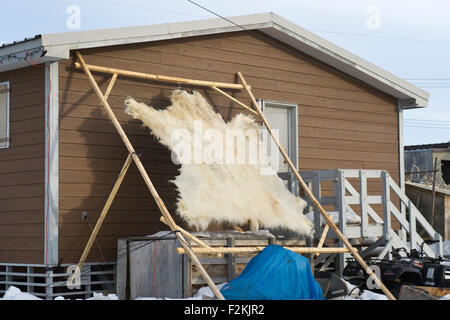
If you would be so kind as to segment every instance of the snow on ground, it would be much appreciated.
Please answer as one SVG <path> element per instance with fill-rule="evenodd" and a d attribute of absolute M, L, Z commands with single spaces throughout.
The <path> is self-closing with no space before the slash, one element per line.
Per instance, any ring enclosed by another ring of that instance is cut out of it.
<path fill-rule="evenodd" d="M 442 242 L 443 248 L 443 253 L 444 257 L 450 257 L 450 240 L 446 240 Z M 430 245 L 430 246 L 434 252 L 437 252 L 437 243 L 434 243 Z"/>
<path fill-rule="evenodd" d="M 0 300 L 43 300 L 33 295 L 22 291 L 16 287 L 12 286 L 8 288 L 8 289 Z M 208 286 L 199 289 L 193 297 L 182 299 L 171 298 L 141 297 L 135 299 L 137 300 L 203 300 L 203 297 L 214 298 L 215 296 L 214 294 Z M 387 300 L 386 296 L 369 291 L 365 289 L 360 295 L 359 289 L 354 289 L 351 296 L 339 298 L 339 299 L 344 300 Z M 92 297 L 85 299 L 88 300 L 119 300 L 117 296 L 114 294 L 103 295 L 102 293 L 94 293 Z M 54 300 L 69 300 L 61 296 L 57 296 Z M 350 283 L 346 282 L 350 292 L 355 286 L 351 285 Z M 217 286 L 219 290 L 227 283 L 222 283 Z M 446 298 L 450 299 L 450 295 L 447 295 Z"/>
<path fill-rule="evenodd" d="M 8 289 L 0 300 L 44 300 L 40 298 L 28 293 L 22 291 L 16 287 L 12 286 L 8 288 Z M 136 300 L 202 300 L 203 296 L 213 298 L 216 296 L 214 294 L 208 286 L 199 289 L 196 294 L 192 297 L 183 299 L 170 298 L 142 297 L 136 298 Z M 111 294 L 105 295 L 101 293 L 96 293 L 94 292 L 92 297 L 85 299 L 86 300 L 119 300 L 116 294 Z M 59 296 L 54 298 L 54 300 L 68 300 L 70 299 Z M 226 283 L 221 284 L 217 285 L 219 291 Z"/>
<path fill-rule="evenodd" d="M 385 295 L 376 293 L 368 290 L 364 290 L 360 292 L 359 288 L 344 280 L 343 280 L 346 284 L 351 295 L 349 296 L 342 297 L 335 299 L 338 300 L 388 300 L 388 299 Z"/>
<path fill-rule="evenodd" d="M 21 292 L 21 290 L 11 285 L 5 293 L 2 299 L 1 297 L 0 300 L 43 300 L 31 294 L 25 292 Z"/>
<path fill-rule="evenodd" d="M 134 300 L 203 300 L 203 296 L 210 298 L 215 298 L 215 296 L 211 289 L 207 286 L 201 288 L 195 293 L 193 297 L 185 298 L 184 299 L 178 298 L 166 298 L 146 297 L 139 297 Z M 217 288 L 220 290 L 227 282 L 217 285 Z"/>
<path fill-rule="evenodd" d="M 4 295 L 0 300 L 44 300 L 42 299 L 26 292 L 22 292 L 19 288 L 12 286 L 7 289 L 7 290 Z M 114 294 L 103 295 L 102 293 L 94 293 L 92 297 L 85 299 L 88 300 L 119 300 L 117 296 Z M 68 299 L 61 296 L 59 296 L 54 298 L 54 300 L 68 300 Z"/>

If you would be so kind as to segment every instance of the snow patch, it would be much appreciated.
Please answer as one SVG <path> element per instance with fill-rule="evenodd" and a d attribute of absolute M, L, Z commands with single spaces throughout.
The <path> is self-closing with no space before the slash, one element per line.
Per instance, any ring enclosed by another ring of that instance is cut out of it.
<path fill-rule="evenodd" d="M 19 288 L 12 286 L 7 289 L 3 297 L 4 298 L 0 298 L 2 300 L 43 300 L 31 294 L 24 292 L 22 292 Z"/>
<path fill-rule="evenodd" d="M 360 290 L 357 286 L 353 285 L 347 281 L 343 280 L 346 284 L 350 293 L 352 293 L 348 296 L 342 297 L 336 299 L 349 300 L 388 300 L 388 299 L 385 295 L 376 293 L 368 290 L 363 290 L 361 293 Z"/>

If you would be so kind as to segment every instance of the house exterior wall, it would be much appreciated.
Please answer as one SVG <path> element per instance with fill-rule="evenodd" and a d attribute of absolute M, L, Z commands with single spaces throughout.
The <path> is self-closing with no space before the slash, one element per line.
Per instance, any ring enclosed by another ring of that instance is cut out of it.
<path fill-rule="evenodd" d="M 82 50 L 86 63 L 122 69 L 196 79 L 230 82 L 236 82 L 236 72 L 241 71 L 252 88 L 256 98 L 294 103 L 298 104 L 299 170 L 310 170 L 346 168 L 385 169 L 398 181 L 399 172 L 397 100 L 367 86 L 284 44 L 257 33 L 235 32 L 216 35 Z M 59 126 L 59 255 L 64 263 L 77 261 L 90 233 L 89 223 L 93 226 L 127 155 L 126 149 L 95 96 L 85 74 L 73 68 L 74 58 L 60 63 L 59 74 L 60 121 Z M 162 107 L 169 105 L 168 97 L 175 86 L 119 77 L 109 99 L 110 104 L 137 151 L 158 191 L 175 218 L 176 191 L 168 181 L 177 176 L 177 167 L 171 162 L 170 152 L 151 138 L 147 129 L 124 113 L 123 101 L 127 95 L 149 104 Z M 168 228 L 159 222 L 160 213 L 133 164 L 105 221 L 98 238 L 102 252 L 94 245 L 88 260 L 115 259 L 117 238 L 126 236 L 150 234 Z M 245 110 L 212 91 L 199 89 L 227 120 Z M 95 77 L 104 93 L 111 76 L 94 73 Z M 246 93 L 235 91 L 233 95 L 248 105 L 252 104 Z M 87 212 L 89 222 L 81 219 L 83 210 Z M 381 190 L 381 186 L 369 183 L 369 188 Z"/>
<path fill-rule="evenodd" d="M 10 81 L 10 148 L 0 149 L 0 263 L 43 263 L 44 241 L 44 165 L 45 135 L 44 127 L 45 121 L 45 70 L 43 65 L 37 65 L 17 70 L 0 73 L 0 82 Z"/>

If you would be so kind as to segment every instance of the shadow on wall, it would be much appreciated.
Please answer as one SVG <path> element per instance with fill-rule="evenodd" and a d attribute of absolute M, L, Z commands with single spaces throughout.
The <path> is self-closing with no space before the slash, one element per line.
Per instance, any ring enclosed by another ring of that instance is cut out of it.
<path fill-rule="evenodd" d="M 60 161 L 60 196 L 59 255 L 61 263 L 70 263 L 78 261 L 109 194 L 128 154 L 127 150 L 111 121 L 107 117 L 92 89 L 90 89 L 73 103 L 67 103 L 72 87 L 73 70 L 64 85 L 64 94 L 60 97 L 62 106 L 66 103 L 71 106 L 60 115 L 60 121 L 69 122 L 73 120 L 78 125 L 69 132 L 81 136 L 78 143 L 60 142 L 61 158 L 70 158 L 70 161 Z M 159 221 L 160 214 L 155 202 L 134 163 L 132 163 L 103 224 L 96 241 L 87 260 L 96 262 L 116 260 L 117 254 L 117 240 L 121 237 L 148 235 L 169 228 Z M 149 130 L 123 113 L 123 104 L 124 96 L 114 96 L 114 88 L 109 99 L 116 116 L 134 147 L 158 192 L 175 219 L 175 203 L 177 194 L 173 184 L 169 183 L 178 173 L 178 168 L 171 160 L 170 151 L 159 143 L 150 135 Z M 144 98 L 141 90 L 139 95 L 136 91 L 136 97 L 149 104 L 158 108 L 165 108 L 171 103 L 162 90 L 155 96 L 150 89 Z M 82 116 L 82 121 L 72 118 L 77 108 L 92 109 L 90 113 Z M 104 92 L 110 78 L 106 76 L 96 81 Z M 87 212 L 87 219 L 82 219 L 83 212 Z M 115 89 L 120 87 L 120 80 L 117 80 Z"/>
<path fill-rule="evenodd" d="M 78 261 L 109 194 L 127 156 L 127 150 L 83 73 L 73 69 L 70 62 L 66 67 L 67 74 L 61 88 L 60 104 L 65 112 L 60 112 L 60 122 L 71 123 L 69 132 L 79 139 L 76 143 L 67 138 L 59 144 L 64 153 L 59 156 L 71 161 L 63 161 L 60 165 L 60 223 L 59 230 L 60 262 L 67 263 Z M 170 93 L 175 87 L 162 85 L 136 79 L 131 80 L 122 77 L 117 80 L 108 100 L 134 147 L 157 190 L 176 222 L 184 228 L 189 229 L 178 217 L 175 211 L 177 192 L 171 181 L 178 175 L 178 166 L 172 162 L 170 151 L 155 140 L 141 123 L 125 114 L 123 104 L 127 95 L 154 107 L 163 109 L 170 105 Z M 160 213 L 138 170 L 132 163 L 98 235 L 98 242 L 93 245 L 88 261 L 115 260 L 117 255 L 116 248 L 118 238 L 136 235 L 147 235 L 169 228 L 159 221 Z M 220 112 L 227 121 L 238 113 L 245 111 L 228 100 L 221 108 L 216 107 L 217 95 L 212 95 L 211 91 L 185 86 L 186 90 L 199 90 L 209 101 L 216 112 Z M 100 88 L 104 93 L 109 83 L 110 75 L 94 74 Z M 208 231 L 229 230 L 233 227 L 228 224 L 216 223 L 210 225 Z M 82 219 L 83 212 L 87 213 L 88 219 Z M 249 230 L 248 226 L 242 226 L 244 230 Z M 251 102 L 243 100 L 247 105 Z"/>

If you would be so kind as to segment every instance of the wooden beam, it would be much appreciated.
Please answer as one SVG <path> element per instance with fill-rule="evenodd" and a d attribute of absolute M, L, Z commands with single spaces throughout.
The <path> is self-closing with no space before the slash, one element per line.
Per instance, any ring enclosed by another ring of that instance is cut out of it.
<path fill-rule="evenodd" d="M 77 266 L 77 271 L 81 272 L 84 263 L 91 249 L 92 245 L 95 240 L 105 218 L 116 195 L 125 176 L 132 161 L 131 153 L 126 157 L 126 160 L 112 189 L 109 195 L 100 215 L 93 230 L 86 246 L 85 247 Z"/>
<path fill-rule="evenodd" d="M 177 225 L 176 228 L 178 230 L 187 238 L 192 241 L 196 243 L 202 247 L 209 249 L 212 249 L 212 247 L 211 247 L 204 242 L 199 239 L 191 234 L 189 232 L 182 228 Z M 167 225 L 169 225 L 163 215 L 160 217 L 160 221 Z"/>
<path fill-rule="evenodd" d="M 217 82 L 201 80 L 197 80 L 185 78 L 174 77 L 162 75 L 152 74 L 125 70 L 86 64 L 86 67 L 91 71 L 113 74 L 129 77 L 149 80 L 169 83 L 182 84 L 205 87 L 215 87 L 227 89 L 242 90 L 243 86 L 239 84 L 231 83 Z M 83 65 L 80 61 L 75 63 L 75 68 L 79 69 L 83 69 Z"/>
<path fill-rule="evenodd" d="M 172 231 L 178 231 L 175 223 L 168 210 L 149 177 L 145 168 L 137 155 L 133 146 L 132 145 L 109 104 L 105 99 L 87 64 L 85 62 L 81 54 L 77 50 L 76 55 L 81 67 L 87 76 L 91 85 L 113 124 L 134 161 L 138 170 L 143 178 L 161 213 L 168 223 L 169 227 Z M 223 296 L 198 259 L 189 247 L 184 237 L 180 232 L 176 232 L 176 235 L 181 244 L 186 251 L 189 257 L 196 266 L 204 279 L 219 300 L 224 300 Z M 117 70 L 114 73 L 120 74 Z"/>
<path fill-rule="evenodd" d="M 214 86 L 211 87 L 211 88 L 216 91 L 220 93 L 228 98 L 234 102 L 240 105 L 246 109 L 247 110 L 256 115 L 258 115 L 258 113 L 250 107 L 241 102 L 237 99 L 233 97 L 225 92 Z"/>
<path fill-rule="evenodd" d="M 264 250 L 265 246 L 254 246 L 252 247 L 213 247 L 209 249 L 202 247 L 193 247 L 191 248 L 195 253 L 200 254 L 218 254 L 216 253 L 225 254 L 243 254 L 258 253 Z M 283 247 L 292 251 L 300 254 L 317 253 L 346 253 L 350 251 L 346 248 L 338 248 L 328 247 L 324 248 L 310 247 Z M 177 252 L 180 254 L 184 254 L 187 252 L 182 248 L 177 248 Z"/>
<path fill-rule="evenodd" d="M 363 259 L 358 253 L 358 252 L 351 244 L 344 234 L 340 231 L 338 226 L 333 221 L 329 214 L 325 210 L 318 200 L 315 197 L 302 178 L 281 144 L 274 134 L 272 128 L 261 110 L 251 90 L 241 72 L 238 72 L 237 74 L 250 97 L 255 109 L 258 113 L 267 129 L 290 168 L 298 180 L 300 185 L 308 197 L 321 214 L 329 226 L 335 233 L 342 242 L 367 273 L 387 296 L 390 300 L 397 300 L 387 288 L 369 267 Z"/>
<path fill-rule="evenodd" d="M 108 100 L 110 94 L 117 78 L 118 76 L 118 74 L 116 73 L 114 73 L 111 79 L 107 89 L 104 95 L 104 99 L 107 100 Z"/>
<path fill-rule="evenodd" d="M 322 248 L 328 232 L 329 230 L 329 226 L 330 225 L 326 224 L 323 231 L 318 244 L 317 248 Z M 317 252 L 315 255 L 318 256 L 320 253 Z"/>

